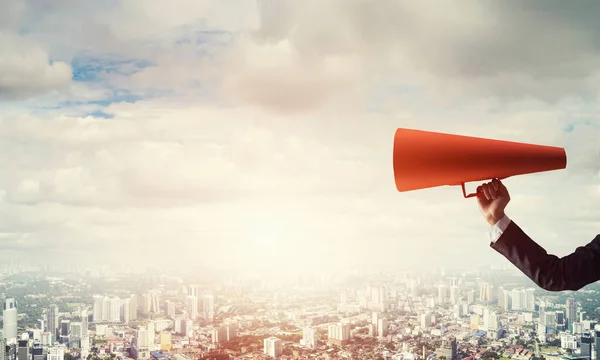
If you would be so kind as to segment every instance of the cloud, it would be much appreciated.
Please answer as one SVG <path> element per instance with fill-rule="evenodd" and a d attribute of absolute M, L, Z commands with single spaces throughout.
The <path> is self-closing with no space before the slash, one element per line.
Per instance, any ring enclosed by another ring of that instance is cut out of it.
<path fill-rule="evenodd" d="M 125 253 L 133 266 L 145 266 L 151 258 L 174 264 L 200 263 L 217 268 L 289 272 L 449 265 L 506 264 L 490 249 L 483 234 L 487 229 L 472 199 L 463 199 L 459 187 L 444 187 L 400 194 L 394 187 L 391 159 L 392 138 L 396 127 L 412 128 L 566 147 L 569 160 L 567 170 L 506 179 L 513 198 L 508 213 L 550 251 L 564 255 L 589 239 L 596 225 L 600 161 L 598 103 L 593 90 L 597 51 L 594 28 L 593 10 L 553 4 L 540 9 L 533 3 L 515 5 L 485 2 L 427 4 L 347 0 L 288 2 L 254 2 L 175 0 L 167 10 L 159 1 L 124 1 L 102 2 L 9 0 L 0 32 L 10 43 L 7 54 L 38 54 L 0 70 L 15 77 L 0 110 L 0 225 L 12 255 L 30 256 L 38 249 L 57 258 L 120 262 Z"/>
<path fill-rule="evenodd" d="M 0 137 L 4 167 L 0 183 L 7 196 L 1 204 L 3 231 L 28 234 L 28 241 L 55 246 L 57 254 L 105 253 L 109 247 L 134 252 L 144 249 L 140 257 L 155 256 L 192 259 L 209 247 L 216 260 L 205 264 L 218 267 L 221 256 L 230 259 L 229 269 L 246 266 L 256 270 L 256 258 L 289 272 L 309 260 L 317 269 L 342 268 L 350 263 L 365 264 L 367 258 L 377 257 L 381 266 L 419 266 L 433 245 L 439 252 L 427 255 L 441 264 L 459 264 L 473 253 L 484 259 L 494 259 L 482 234 L 486 228 L 473 201 L 463 199 L 459 188 L 439 188 L 409 193 L 396 193 L 391 166 L 391 137 L 398 122 L 385 116 L 338 110 L 338 117 L 331 119 L 327 113 L 298 115 L 294 122 L 281 121 L 278 115 L 247 107 L 221 107 L 150 99 L 134 103 L 112 104 L 105 110 L 115 115 L 110 119 L 70 116 L 3 118 Z M 594 112 L 583 105 L 547 108 L 532 104 L 494 112 L 492 103 L 445 113 L 439 109 L 423 110 L 423 117 L 404 118 L 402 125 L 417 124 L 424 119 L 428 126 L 459 133 L 567 146 L 571 162 L 582 166 L 567 171 L 519 177 L 506 181 L 514 197 L 509 212 L 551 250 L 565 253 L 579 241 L 586 241 L 597 213 L 592 202 L 600 196 L 595 190 L 599 177 L 588 177 L 588 156 L 580 140 L 599 134 L 595 126 L 577 125 L 571 133 L 562 131 L 561 113 L 579 109 Z M 166 238 L 171 249 L 188 249 L 187 253 L 163 254 Z M 468 115 L 478 115 L 477 131 L 471 131 L 473 125 Z M 418 103 L 404 110 L 415 112 L 421 108 Z M 294 261 L 284 255 L 292 251 L 298 256 Z M 585 142 L 590 150 L 598 147 L 591 142 Z M 444 260 L 442 253 L 455 254 Z M 548 212 L 540 218 L 540 208 Z"/>
<path fill-rule="evenodd" d="M 0 46 L 2 53 L 0 57 L 0 99 L 13 99 L 25 97 L 29 97 L 47 92 L 51 90 L 64 90 L 71 82 L 71 69 L 69 65 L 60 61 L 55 62 L 50 60 L 48 55 L 41 46 L 31 39 L 0 31 Z"/>
<path fill-rule="evenodd" d="M 255 45 L 270 55 L 260 57 L 269 60 L 289 57 L 284 72 L 281 65 L 247 63 L 248 77 L 261 78 L 249 84 L 246 98 L 264 106 L 277 108 L 287 92 L 293 98 L 296 84 L 310 81 L 309 73 L 321 81 L 310 83 L 320 99 L 324 92 L 338 93 L 350 88 L 394 82 L 425 88 L 430 95 L 457 98 L 464 96 L 493 97 L 508 100 L 518 100 L 526 96 L 554 103 L 566 97 L 581 96 L 595 98 L 599 59 L 598 25 L 592 14 L 599 10 L 597 4 L 587 3 L 574 8 L 555 2 L 551 4 L 538 2 L 497 4 L 491 1 L 462 3 L 460 7 L 449 1 L 438 2 L 434 5 L 414 2 L 403 3 L 385 0 L 374 3 L 356 0 L 285 2 L 275 5 L 274 1 L 260 1 L 262 20 Z M 334 64 L 327 73 L 327 62 L 359 64 L 352 71 L 340 72 Z M 250 60 L 256 50 L 249 46 L 245 52 Z M 318 102 L 305 102 L 304 107 L 315 107 Z M 331 90 L 332 79 L 342 86 Z M 263 95 L 270 88 L 271 102 Z M 297 108 L 298 104 L 290 104 L 291 109 Z"/>

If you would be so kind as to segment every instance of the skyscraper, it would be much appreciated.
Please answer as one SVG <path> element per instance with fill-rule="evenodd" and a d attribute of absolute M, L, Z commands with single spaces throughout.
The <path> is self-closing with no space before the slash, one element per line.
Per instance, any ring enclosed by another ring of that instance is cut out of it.
<path fill-rule="evenodd" d="M 138 317 L 138 300 L 137 295 L 133 294 L 130 297 L 130 302 L 129 307 L 130 305 L 129 314 L 130 320 L 137 319 Z"/>
<path fill-rule="evenodd" d="M 204 309 L 203 307 L 205 320 L 213 322 L 215 313 L 214 297 L 213 295 L 206 295 L 204 298 Z"/>
<path fill-rule="evenodd" d="M 5 302 L 3 310 L 3 337 L 9 342 L 17 339 L 17 301 L 13 298 L 8 298 Z"/>
<path fill-rule="evenodd" d="M 197 285 L 190 285 L 188 289 L 188 296 L 193 296 L 197 298 L 199 298 L 200 294 L 199 293 L 199 286 Z"/>
<path fill-rule="evenodd" d="M 345 323 L 340 323 L 336 324 L 328 325 L 328 342 L 336 344 L 341 346 L 347 342 L 350 338 L 350 325 Z"/>
<path fill-rule="evenodd" d="M 440 285 L 438 288 L 438 302 L 439 304 L 443 304 L 446 302 L 447 288 L 445 285 Z"/>
<path fill-rule="evenodd" d="M 52 344 L 57 339 L 59 323 L 59 313 L 58 306 L 52 303 L 46 312 L 46 321 L 47 331 L 51 334 L 52 338 Z"/>
<path fill-rule="evenodd" d="M 191 295 L 187 297 L 186 307 L 187 317 L 190 319 L 195 320 L 197 317 L 198 311 L 197 307 L 198 301 L 196 297 Z"/>
<path fill-rule="evenodd" d="M 458 303 L 459 297 L 459 290 L 458 286 L 453 286 L 451 287 L 450 288 L 450 301 L 452 305 L 454 305 Z"/>
<path fill-rule="evenodd" d="M 590 334 L 583 334 L 581 338 L 581 346 L 580 344 L 581 355 L 589 357 L 591 357 L 592 348 L 592 344 L 593 340 Z"/>
<path fill-rule="evenodd" d="M 273 337 L 269 337 L 271 338 L 265 338 L 264 341 L 264 353 L 274 358 L 278 358 L 281 354 L 282 346 L 282 342 L 280 339 Z"/>
<path fill-rule="evenodd" d="M 303 329 L 303 343 L 305 347 L 312 348 L 316 348 L 317 344 L 317 337 L 316 328 L 312 327 L 308 327 Z"/>
<path fill-rule="evenodd" d="M 532 312 L 535 311 L 535 289 L 531 288 L 529 288 L 524 290 L 523 300 L 523 309 L 527 310 Z"/>
<path fill-rule="evenodd" d="M 443 355 L 449 360 L 453 360 L 457 359 L 457 345 L 456 338 L 452 337 L 451 338 L 445 339 L 442 340 L 442 347 Z"/>
<path fill-rule="evenodd" d="M 102 322 L 103 320 L 103 303 L 104 297 L 99 295 L 94 295 L 93 299 L 93 322 L 95 323 Z"/>
<path fill-rule="evenodd" d="M 565 305 L 566 310 L 565 313 L 568 327 L 570 328 L 573 322 L 576 322 L 576 308 L 575 299 L 573 298 L 568 298 L 566 301 L 566 307 Z"/>
<path fill-rule="evenodd" d="M 20 360 L 30 360 L 30 355 L 29 351 L 28 340 L 26 339 L 19 339 L 18 342 L 17 355 L 17 359 Z"/>

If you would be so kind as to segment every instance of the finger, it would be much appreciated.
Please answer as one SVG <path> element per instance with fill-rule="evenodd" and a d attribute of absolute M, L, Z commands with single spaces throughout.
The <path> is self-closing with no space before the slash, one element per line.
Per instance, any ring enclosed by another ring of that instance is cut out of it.
<path fill-rule="evenodd" d="M 483 200 L 486 200 L 485 195 L 485 193 L 483 191 L 483 185 L 481 185 L 477 187 L 477 197 Z"/>
<path fill-rule="evenodd" d="M 476 193 L 478 197 L 483 198 L 485 197 L 483 192 L 483 188 L 482 186 L 478 186 L 476 190 Z"/>
<path fill-rule="evenodd" d="M 490 196 L 493 199 L 495 199 L 499 197 L 500 195 L 498 191 L 497 190 L 496 183 L 492 181 L 489 185 L 488 187 Z"/>
<path fill-rule="evenodd" d="M 487 200 L 490 200 L 491 198 L 489 190 L 489 186 L 486 182 L 486 184 L 483 184 L 483 191 L 485 196 Z"/>
<path fill-rule="evenodd" d="M 480 203 L 484 204 L 488 201 L 487 200 L 483 191 L 483 186 L 478 186 L 476 190 L 478 201 L 479 199 Z"/>
<path fill-rule="evenodd" d="M 500 186 L 499 185 L 499 180 L 497 179 L 493 179 L 492 183 L 494 191 L 498 191 Z"/>

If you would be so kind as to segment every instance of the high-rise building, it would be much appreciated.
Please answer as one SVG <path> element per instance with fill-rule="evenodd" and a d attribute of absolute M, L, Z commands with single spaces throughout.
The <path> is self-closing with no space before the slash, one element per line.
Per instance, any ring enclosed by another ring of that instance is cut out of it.
<path fill-rule="evenodd" d="M 281 355 L 282 347 L 282 342 L 280 339 L 273 337 L 269 337 L 271 338 L 265 338 L 264 341 L 264 354 L 265 354 L 271 357 L 276 358 L 280 356 Z"/>
<path fill-rule="evenodd" d="M 457 345 L 456 338 L 452 337 L 451 338 L 445 339 L 442 340 L 442 347 L 443 355 L 449 360 L 456 360 L 457 358 Z"/>
<path fill-rule="evenodd" d="M 213 329 L 212 333 L 212 337 L 213 343 L 219 344 L 228 341 L 230 341 L 237 337 L 237 331 L 236 326 L 232 325 L 223 326 L 218 328 Z"/>
<path fill-rule="evenodd" d="M 87 337 L 88 335 L 89 326 L 88 325 L 88 311 L 89 310 L 85 309 L 81 311 L 81 331 L 82 337 Z"/>
<path fill-rule="evenodd" d="M 183 335 L 189 337 L 193 336 L 193 320 L 189 319 L 187 319 L 183 321 L 182 326 L 182 331 Z"/>
<path fill-rule="evenodd" d="M 13 298 L 7 298 L 4 304 L 3 311 L 3 336 L 8 342 L 12 341 L 16 341 L 17 337 L 17 301 Z"/>
<path fill-rule="evenodd" d="M 71 332 L 71 336 L 74 338 L 80 339 L 82 336 L 82 331 L 81 322 L 71 322 L 70 327 Z"/>
<path fill-rule="evenodd" d="M 535 290 L 530 288 L 528 289 L 513 289 L 511 294 L 512 306 L 512 310 L 518 310 L 535 311 L 535 295 L 534 297 Z"/>
<path fill-rule="evenodd" d="M 381 316 L 380 313 L 376 312 L 372 312 L 372 317 L 371 324 L 377 325 L 379 320 Z"/>
<path fill-rule="evenodd" d="M 203 310 L 205 320 L 211 322 L 214 320 L 215 312 L 214 296 L 212 295 L 205 295 L 204 298 Z"/>
<path fill-rule="evenodd" d="M 187 317 L 190 319 L 194 320 L 196 319 L 198 315 L 198 311 L 197 307 L 198 301 L 196 297 L 191 295 L 187 297 L 186 306 Z"/>
<path fill-rule="evenodd" d="M 311 348 L 313 349 L 317 347 L 317 335 L 316 328 L 312 327 L 308 327 L 303 329 L 303 345 L 306 347 Z"/>
<path fill-rule="evenodd" d="M 154 321 L 149 321 L 147 325 L 148 333 L 148 345 L 151 350 L 154 349 L 155 343 L 155 325 Z"/>
<path fill-rule="evenodd" d="M 497 293 L 498 299 L 498 306 L 503 309 L 504 309 L 505 305 L 505 299 L 504 295 L 505 291 L 503 287 L 499 285 L 498 290 L 498 295 Z"/>
<path fill-rule="evenodd" d="M 367 294 L 370 295 L 370 309 L 376 311 L 386 311 L 387 307 L 388 300 L 387 293 L 387 288 L 384 286 L 369 286 L 367 290 Z"/>
<path fill-rule="evenodd" d="M 459 290 L 458 286 L 451 286 L 450 289 L 450 301 L 452 305 L 454 305 L 458 303 L 459 297 Z"/>
<path fill-rule="evenodd" d="M 480 286 L 480 293 L 479 291 L 480 296 L 479 300 L 483 302 L 489 302 L 493 300 L 494 299 L 493 292 L 493 287 L 491 284 L 487 283 L 481 283 Z"/>
<path fill-rule="evenodd" d="M 531 288 L 529 288 L 524 290 L 524 310 L 530 311 L 533 312 L 535 311 L 535 289 Z"/>
<path fill-rule="evenodd" d="M 383 318 L 379 318 L 381 319 L 378 319 L 377 327 L 377 331 L 378 337 L 383 337 L 387 336 L 388 330 L 387 332 L 388 326 L 387 321 Z"/>
<path fill-rule="evenodd" d="M 188 288 L 187 296 L 194 296 L 198 299 L 200 296 L 199 290 L 199 286 L 197 285 L 190 285 Z"/>
<path fill-rule="evenodd" d="M 571 328 L 572 323 L 576 322 L 577 321 L 576 314 L 576 306 L 575 299 L 573 298 L 568 298 L 566 301 L 565 312 L 567 325 Z"/>
<path fill-rule="evenodd" d="M 32 348 L 32 360 L 44 360 L 43 348 L 40 342 L 34 342 Z"/>
<path fill-rule="evenodd" d="M 103 309 L 104 297 L 99 295 L 94 295 L 93 300 L 93 322 L 96 323 L 102 322 L 104 320 L 103 315 Z"/>
<path fill-rule="evenodd" d="M 29 345 L 29 340 L 27 339 L 22 339 L 18 340 L 18 345 L 17 360 L 30 360 Z"/>
<path fill-rule="evenodd" d="M 120 315 L 121 321 L 125 323 L 129 323 L 131 320 L 131 300 L 129 297 L 128 299 L 124 299 L 120 308 Z"/>
<path fill-rule="evenodd" d="M 59 335 L 58 329 L 59 327 L 59 310 L 57 304 L 51 304 L 46 311 L 46 324 L 47 330 L 51 335 L 51 345 L 58 339 Z"/>
<path fill-rule="evenodd" d="M 440 285 L 438 288 L 438 302 L 439 304 L 443 304 L 446 302 L 447 288 L 445 285 Z"/>
<path fill-rule="evenodd" d="M 342 345 L 346 343 L 350 338 L 350 325 L 345 323 L 340 323 L 336 324 L 329 325 L 328 330 L 328 342 L 333 344 Z"/>
<path fill-rule="evenodd" d="M 70 326 L 71 324 L 70 320 L 62 320 L 60 324 L 60 337 L 62 342 L 68 342 L 71 334 L 71 330 Z"/>
<path fill-rule="evenodd" d="M 471 290 L 467 292 L 467 304 L 470 305 L 474 303 L 475 299 L 475 291 L 473 290 Z"/>
<path fill-rule="evenodd" d="M 142 327 L 136 331 L 135 337 L 131 347 L 131 354 L 132 358 L 137 359 L 146 359 L 150 357 L 150 351 L 148 341 L 149 336 L 148 335 L 148 330 Z"/>
<path fill-rule="evenodd" d="M 582 335 L 581 340 L 580 351 L 582 356 L 586 356 L 591 358 L 592 352 L 592 344 L 593 340 L 590 334 L 588 333 Z"/>
<path fill-rule="evenodd" d="M 120 322 L 121 320 L 121 299 L 117 297 L 113 297 L 113 298 L 108 299 L 108 316 L 107 320 L 110 322 Z"/>
<path fill-rule="evenodd" d="M 129 312 L 130 320 L 134 320 L 138 318 L 138 299 L 137 295 L 133 294 L 130 297 L 130 308 Z"/>
<path fill-rule="evenodd" d="M 140 313 L 144 315 L 148 315 L 150 313 L 151 305 L 151 300 L 150 295 L 151 294 L 147 293 L 146 294 L 142 294 L 139 309 Z"/>
<path fill-rule="evenodd" d="M 154 290 L 148 293 L 148 297 L 150 302 L 150 312 L 156 314 L 160 314 L 160 294 L 158 291 Z"/>

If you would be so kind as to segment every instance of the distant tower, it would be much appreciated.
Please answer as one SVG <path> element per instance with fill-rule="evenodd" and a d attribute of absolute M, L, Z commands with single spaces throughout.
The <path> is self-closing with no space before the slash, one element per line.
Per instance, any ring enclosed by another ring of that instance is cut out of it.
<path fill-rule="evenodd" d="M 197 318 L 198 312 L 197 306 L 198 302 L 197 298 L 194 296 L 191 296 L 191 295 L 187 297 L 186 307 L 187 315 L 188 318 L 194 320 Z"/>
<path fill-rule="evenodd" d="M 52 344 L 57 339 L 57 335 L 59 326 L 59 313 L 58 306 L 52 303 L 46 312 L 46 321 L 47 331 L 51 333 L 52 339 Z"/>
<path fill-rule="evenodd" d="M 81 311 L 81 330 L 82 336 L 87 336 L 88 334 L 88 313 L 87 309 L 85 309 Z"/>
<path fill-rule="evenodd" d="M 17 339 L 17 303 L 14 298 L 6 299 L 3 309 L 3 336 L 8 342 Z"/>
<path fill-rule="evenodd" d="M 576 308 L 575 299 L 573 298 L 568 298 L 566 301 L 566 314 L 567 324 L 570 329 L 571 327 L 573 322 L 576 322 Z"/>
<path fill-rule="evenodd" d="M 214 297 L 213 295 L 206 295 L 204 298 L 204 305 L 203 309 L 205 320 L 212 322 L 214 319 L 215 312 Z"/>

